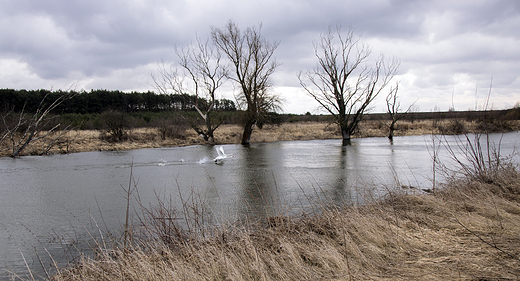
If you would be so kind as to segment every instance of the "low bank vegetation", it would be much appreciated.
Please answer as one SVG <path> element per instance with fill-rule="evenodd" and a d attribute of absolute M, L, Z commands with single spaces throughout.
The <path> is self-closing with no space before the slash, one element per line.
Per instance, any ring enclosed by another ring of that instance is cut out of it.
<path fill-rule="evenodd" d="M 148 127 L 135 127 L 132 118 L 126 119 L 128 122 L 125 126 L 112 128 L 105 124 L 94 130 L 76 130 L 70 129 L 65 132 L 57 131 L 49 136 L 53 138 L 39 140 L 28 145 L 21 155 L 37 155 L 104 150 L 123 150 L 145 148 L 199 145 L 207 143 L 184 121 L 183 116 L 175 116 L 151 118 Z M 480 132 L 485 129 L 491 132 L 504 132 L 520 130 L 520 120 L 512 120 L 501 122 L 489 122 L 484 125 L 478 121 L 468 121 L 456 119 L 435 120 L 399 121 L 395 127 L 394 136 L 459 134 L 463 133 Z M 334 139 L 339 138 L 337 126 L 327 121 L 293 121 L 274 124 L 265 125 L 251 136 L 251 143 L 301 140 Z M 388 137 L 388 121 L 382 120 L 365 120 L 360 123 L 359 128 L 354 136 L 358 138 L 371 137 Z M 242 128 L 237 124 L 229 123 L 221 125 L 215 133 L 215 141 L 219 144 L 239 144 Z M 0 145 L 0 156 L 9 156 L 11 151 L 11 142 L 6 139 Z M 41 134 L 46 134 L 45 130 Z"/>
<path fill-rule="evenodd" d="M 172 95 L 158 95 L 152 92 L 142 93 L 125 93 L 118 91 L 99 90 L 88 92 L 38 90 L 34 91 L 0 89 L 0 99 L 2 103 L 0 110 L 0 156 L 40 155 L 98 150 L 115 150 L 202 144 L 206 143 L 200 136 L 200 127 L 205 124 L 195 109 L 196 96 L 178 94 Z M 520 106 L 507 110 L 428 112 L 410 112 L 400 113 L 399 122 L 392 125 L 390 114 L 366 114 L 353 133 L 355 137 L 381 137 L 389 135 L 389 128 L 395 130 L 394 136 L 426 134 L 461 134 L 471 132 L 503 132 L 520 130 Z M 255 133 L 251 137 L 250 142 L 266 142 L 290 140 L 329 139 L 339 138 L 339 129 L 330 115 L 313 115 L 309 112 L 303 115 L 268 112 L 254 125 Z M 214 117 L 223 123 L 215 132 L 214 143 L 240 143 L 241 127 L 244 123 L 246 112 L 236 109 L 233 101 L 222 99 L 215 102 Z M 201 109 L 208 102 L 201 98 Z"/>
<path fill-rule="evenodd" d="M 459 150 L 464 153 L 453 153 L 451 160 L 457 164 L 449 167 L 439 165 L 441 171 L 451 175 L 441 188 L 425 191 L 407 187 L 389 188 L 386 196 L 359 206 L 339 206 L 326 202 L 313 203 L 312 211 L 296 216 L 281 214 L 268 216 L 263 219 L 224 223 L 212 227 L 205 223 L 203 204 L 195 199 L 186 201 L 182 210 L 174 210 L 168 203 L 160 202 L 154 207 L 141 207 L 138 223 L 127 228 L 126 236 L 109 248 L 100 242 L 93 257 L 85 257 L 66 268 L 60 269 L 51 280 L 517 280 L 520 276 L 520 176 L 517 166 L 500 156 L 497 149 L 486 142 L 485 135 L 479 135 L 474 139 L 462 137 L 460 145 L 447 149 L 452 151 Z"/>

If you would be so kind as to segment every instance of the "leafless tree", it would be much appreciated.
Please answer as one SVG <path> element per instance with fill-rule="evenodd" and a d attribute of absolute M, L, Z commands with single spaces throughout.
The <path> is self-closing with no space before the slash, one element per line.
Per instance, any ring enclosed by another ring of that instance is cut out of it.
<path fill-rule="evenodd" d="M 192 124 L 192 128 L 207 141 L 212 145 L 214 142 L 214 131 L 223 123 L 223 119 L 213 114 L 213 110 L 215 106 L 216 92 L 223 84 L 227 75 L 227 71 L 221 60 L 221 53 L 208 41 L 203 42 L 197 38 L 196 44 L 175 49 L 179 59 L 179 63 L 183 70 L 181 74 L 171 64 L 168 68 L 163 64 L 159 66 L 159 79 L 152 74 L 152 78 L 157 89 L 162 93 L 168 93 L 171 91 L 178 94 L 190 94 L 195 96 L 195 108 L 201 117 L 205 122 L 205 128 L 201 127 L 197 123 Z"/>
<path fill-rule="evenodd" d="M 10 136 L 10 132 L 8 122 L 5 120 L 8 119 L 13 113 L 14 109 L 12 109 L 9 111 L 1 115 L 3 123 L 1 135 L 0 140 L 0 145 L 2 145 L 6 139 Z"/>
<path fill-rule="evenodd" d="M 395 87 L 391 87 L 386 99 L 387 108 L 387 112 L 390 116 L 389 133 L 388 138 L 393 141 L 393 137 L 396 123 L 404 117 L 406 113 L 411 112 L 414 107 L 415 102 L 411 104 L 405 112 L 399 112 L 401 104 L 398 98 L 397 91 L 398 93 L 399 82 L 397 82 Z"/>
<path fill-rule="evenodd" d="M 358 125 L 374 100 L 390 82 L 397 72 L 399 62 L 395 59 L 385 63 L 384 57 L 380 56 L 371 68 L 367 64 L 372 50 L 358 37 L 354 36 L 354 31 L 351 29 L 343 35 L 340 25 L 334 28 L 329 27 L 328 32 L 320 36 L 320 40 L 314 43 L 314 49 L 318 62 L 318 66 L 304 75 L 300 72 L 298 76 L 301 85 L 309 95 L 313 97 L 321 106 L 333 116 L 335 121 L 340 127 L 344 144 L 347 144 Z"/>
<path fill-rule="evenodd" d="M 278 65 L 276 61 L 273 57 L 274 52 L 279 45 L 278 41 L 269 42 L 261 34 L 262 25 L 255 26 L 246 28 L 243 33 L 233 21 L 229 21 L 223 28 L 212 28 L 212 39 L 215 44 L 228 58 L 231 62 L 233 70 L 233 75 L 227 76 L 239 85 L 241 91 L 237 96 L 238 105 L 242 108 L 245 108 L 244 129 L 241 143 L 245 145 L 249 144 L 252 132 L 255 125 L 261 125 L 266 117 L 268 112 L 280 109 L 281 103 L 280 97 L 270 91 L 272 85 L 269 77 L 274 73 Z"/>
<path fill-rule="evenodd" d="M 11 157 L 18 157 L 28 145 L 38 140 L 43 141 L 40 155 L 47 154 L 54 145 L 58 144 L 60 138 L 68 131 L 70 126 L 67 126 L 58 132 L 58 128 L 62 125 L 60 123 L 56 124 L 49 129 L 46 129 L 50 124 L 53 117 L 50 116 L 51 111 L 67 100 L 78 94 L 70 89 L 64 92 L 57 98 L 49 103 L 47 102 L 50 92 L 45 95 L 41 101 L 35 113 L 26 113 L 24 107 L 21 112 L 15 114 L 13 110 L 1 116 L 3 121 L 4 131 L 0 140 L 3 141 L 7 139 L 10 143 L 9 148 L 12 152 L 10 154 Z"/>

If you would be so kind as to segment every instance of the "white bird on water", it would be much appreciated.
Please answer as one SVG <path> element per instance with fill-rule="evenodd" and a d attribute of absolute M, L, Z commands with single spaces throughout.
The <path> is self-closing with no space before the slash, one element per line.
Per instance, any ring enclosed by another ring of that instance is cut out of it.
<path fill-rule="evenodd" d="M 219 163 L 219 161 L 220 161 L 227 158 L 232 158 L 235 156 L 232 154 L 225 154 L 224 150 L 222 146 L 221 146 L 217 148 L 216 148 L 218 155 L 214 160 L 215 163 Z"/>

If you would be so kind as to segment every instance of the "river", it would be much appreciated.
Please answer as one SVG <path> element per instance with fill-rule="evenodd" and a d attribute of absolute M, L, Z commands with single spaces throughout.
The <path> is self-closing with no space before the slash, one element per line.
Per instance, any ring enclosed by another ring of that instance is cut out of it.
<path fill-rule="evenodd" d="M 198 146 L 107 152 L 90 152 L 65 155 L 39 156 L 0 159 L 0 280 L 17 275 L 28 277 L 29 267 L 37 279 L 45 276 L 41 263 L 48 269 L 53 260 L 61 267 L 88 246 L 91 236 L 99 238 L 99 233 L 118 233 L 124 223 L 126 207 L 125 189 L 136 187 L 131 197 L 131 213 L 140 208 L 135 199 L 138 194 L 142 205 L 149 206 L 159 199 L 181 208 L 182 201 L 203 203 L 215 223 L 257 216 L 298 214 L 310 207 L 309 200 L 317 199 L 331 201 L 337 204 L 363 203 L 384 194 L 397 186 L 413 186 L 415 190 L 432 188 L 434 153 L 446 163 L 451 163 L 446 151 L 446 143 L 458 150 L 465 141 L 461 136 L 436 137 L 428 136 L 395 137 L 392 143 L 386 138 L 353 139 L 349 146 L 342 146 L 340 140 L 295 141 L 255 144 L 246 147 L 239 145 L 223 145 L 225 152 L 234 156 L 217 165 L 211 160 L 218 155 L 214 147 Z M 500 145 L 502 155 L 509 155 L 514 151 L 520 132 L 490 135 L 491 142 Z M 442 174 L 437 172 L 436 179 L 442 182 Z M 515 155 L 514 161 L 520 164 L 520 159 Z"/>

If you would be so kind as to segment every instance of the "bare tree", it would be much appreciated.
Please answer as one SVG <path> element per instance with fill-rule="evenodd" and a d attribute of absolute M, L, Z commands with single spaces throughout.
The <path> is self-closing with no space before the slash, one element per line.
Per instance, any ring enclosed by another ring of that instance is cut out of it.
<path fill-rule="evenodd" d="M 347 144 L 365 113 L 370 109 L 370 105 L 391 80 L 397 71 L 399 62 L 394 59 L 387 63 L 382 55 L 378 58 L 373 67 L 366 65 L 372 50 L 359 38 L 355 36 L 352 29 L 343 35 L 340 25 L 335 28 L 329 27 L 328 33 L 321 35 L 320 40 L 314 43 L 314 49 L 318 62 L 318 66 L 304 75 L 300 72 L 298 76 L 301 85 L 309 95 L 313 97 L 321 106 L 333 116 L 335 121 L 340 127 L 344 144 Z"/>
<path fill-rule="evenodd" d="M 244 129 L 241 143 L 245 145 L 249 144 L 252 132 L 255 125 L 261 125 L 266 117 L 268 112 L 280 109 L 281 101 L 279 96 L 270 92 L 271 84 L 270 77 L 274 72 L 278 65 L 276 61 L 273 57 L 274 52 L 279 45 L 278 41 L 268 42 L 261 34 L 262 25 L 248 27 L 243 33 L 233 21 L 229 21 L 224 28 L 212 28 L 212 38 L 217 47 L 225 54 L 232 63 L 233 74 L 228 77 L 240 86 L 240 92 L 237 97 L 238 104 L 241 108 L 245 108 Z"/>
<path fill-rule="evenodd" d="M 205 123 L 205 128 L 201 127 L 197 123 L 192 124 L 192 128 L 207 141 L 211 144 L 214 144 L 214 131 L 223 123 L 223 119 L 213 114 L 213 110 L 215 106 L 216 96 L 217 89 L 221 87 L 227 75 L 227 71 L 225 67 L 221 62 L 221 54 L 218 49 L 211 45 L 209 41 L 202 42 L 198 37 L 196 45 L 191 45 L 176 49 L 180 66 L 185 70 L 181 74 L 171 65 L 168 69 L 163 63 L 159 68 L 160 78 L 156 78 L 152 73 L 152 78 L 157 89 L 162 93 L 167 93 L 171 90 L 180 95 L 188 93 L 195 96 L 195 108 Z"/>
<path fill-rule="evenodd" d="M 61 125 L 60 123 L 54 125 L 49 129 L 45 129 L 50 125 L 53 118 L 50 115 L 51 111 L 67 100 L 78 94 L 70 89 L 52 101 L 47 101 L 50 92 L 45 95 L 41 101 L 35 113 L 26 113 L 24 107 L 18 115 L 11 118 L 11 114 L 15 115 L 13 110 L 2 116 L 4 128 L 4 133 L 2 133 L 1 141 L 8 139 L 10 142 L 11 157 L 18 157 L 29 144 L 39 140 L 43 141 L 42 148 L 39 154 L 43 155 L 48 153 L 52 147 L 58 143 L 60 138 L 67 132 L 70 126 L 67 126 L 55 135 Z M 7 121 L 11 119 L 11 122 Z"/>
<path fill-rule="evenodd" d="M 9 111 L 1 115 L 3 123 L 2 126 L 2 130 L 0 140 L 0 145 L 2 145 L 5 139 L 6 141 L 10 135 L 10 127 L 7 121 L 6 121 L 14 111 L 14 109 L 12 109 Z M 4 150 L 3 148 L 2 150 Z"/>
<path fill-rule="evenodd" d="M 400 101 L 397 100 L 398 96 L 397 95 L 399 83 L 396 83 L 396 86 L 391 88 L 386 98 L 387 110 L 387 111 L 390 116 L 389 133 L 388 138 L 393 141 L 393 136 L 395 128 L 395 125 L 401 115 L 397 114 L 400 108 Z"/>
<path fill-rule="evenodd" d="M 389 133 L 388 138 L 393 141 L 393 137 L 396 123 L 403 118 L 407 113 L 411 112 L 414 107 L 415 102 L 411 104 L 405 112 L 399 112 L 401 104 L 398 98 L 397 91 L 398 93 L 399 82 L 397 82 L 395 87 L 391 87 L 386 99 L 387 108 L 387 112 L 390 116 Z"/>

